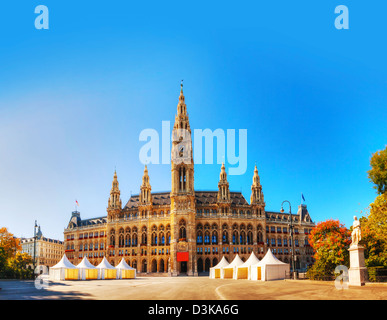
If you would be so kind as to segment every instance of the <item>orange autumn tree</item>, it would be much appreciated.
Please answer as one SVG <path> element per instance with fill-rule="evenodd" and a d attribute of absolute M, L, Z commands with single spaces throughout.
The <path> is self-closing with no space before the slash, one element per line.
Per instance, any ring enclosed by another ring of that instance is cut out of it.
<path fill-rule="evenodd" d="M 0 278 L 14 278 L 14 270 L 10 267 L 9 262 L 16 257 L 17 251 L 20 251 L 21 249 L 20 239 L 15 238 L 13 234 L 7 231 L 9 230 L 3 227 L 4 228 L 0 228 Z"/>
<path fill-rule="evenodd" d="M 13 234 L 9 232 L 7 228 L 3 227 L 4 228 L 0 228 L 0 246 L 4 251 L 4 253 L 7 259 L 15 255 L 16 251 L 20 251 L 22 249 L 20 241 L 20 239 L 16 238 L 15 238 Z"/>
<path fill-rule="evenodd" d="M 314 251 L 314 256 L 315 262 L 311 268 L 308 271 L 310 278 L 315 279 L 327 277 L 331 277 L 334 273 L 336 266 L 341 265 L 349 266 L 349 255 L 348 250 L 351 240 L 351 235 L 349 230 L 338 220 L 329 219 L 325 221 L 317 223 L 317 225 L 313 228 L 309 237 L 309 242 Z"/>

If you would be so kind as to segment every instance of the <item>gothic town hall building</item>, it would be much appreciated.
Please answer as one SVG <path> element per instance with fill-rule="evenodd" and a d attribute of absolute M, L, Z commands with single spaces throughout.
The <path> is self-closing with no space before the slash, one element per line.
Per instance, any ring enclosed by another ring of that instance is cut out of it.
<path fill-rule="evenodd" d="M 291 254 L 292 246 L 289 227 L 290 219 L 292 219 L 294 234 L 294 252 L 296 269 L 305 269 L 312 261 L 313 252 L 308 243 L 308 235 L 314 226 L 305 204 L 299 205 L 297 214 L 266 211 L 263 192 L 256 166 L 252 178 L 250 204 L 240 192 L 230 192 L 224 164 L 220 167 L 220 175 L 217 191 L 194 191 L 194 170 L 192 144 L 187 146 L 183 158 L 178 158 L 181 150 L 178 142 L 173 142 L 171 162 L 171 192 L 151 192 L 150 179 L 146 165 L 139 194 L 131 196 L 128 202 L 122 208 L 118 179 L 115 171 L 109 198 L 106 216 L 89 219 L 81 219 L 79 211 L 74 211 L 67 227 L 64 231 L 65 252 L 71 263 L 78 264 L 85 255 L 95 266 L 105 257 L 115 266 L 123 258 L 140 273 L 163 273 L 173 276 L 184 274 L 194 276 L 207 271 L 218 263 L 224 255 L 230 263 L 237 254 L 245 261 L 253 251 L 260 260 L 269 249 L 283 262 L 291 263 Z M 182 86 L 179 98 L 173 133 L 183 129 L 190 133 L 190 125 Z"/>

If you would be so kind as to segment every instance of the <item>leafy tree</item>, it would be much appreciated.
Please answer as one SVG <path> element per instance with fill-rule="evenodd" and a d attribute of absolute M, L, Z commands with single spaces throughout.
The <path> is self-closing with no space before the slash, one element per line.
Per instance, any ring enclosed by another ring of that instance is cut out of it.
<path fill-rule="evenodd" d="M 371 168 L 368 172 L 368 176 L 371 181 L 375 184 L 374 188 L 377 190 L 378 194 L 383 194 L 387 192 L 387 145 L 385 149 L 374 153 L 371 158 L 370 162 Z"/>
<path fill-rule="evenodd" d="M 20 239 L 16 238 L 15 238 L 13 234 L 9 232 L 7 228 L 3 227 L 4 228 L 0 228 L 0 247 L 3 248 L 5 256 L 8 259 L 15 255 L 16 250 L 17 251 L 21 251 L 22 248 L 20 243 Z"/>
<path fill-rule="evenodd" d="M 27 267 L 27 266 L 32 264 L 32 259 L 30 255 L 26 253 L 17 252 L 15 256 L 10 258 L 8 261 L 9 268 L 12 270 L 13 276 L 14 278 L 23 279 L 28 279 L 32 277 L 33 275 L 33 270 Z"/>
<path fill-rule="evenodd" d="M 0 245 L 0 278 L 4 278 L 4 276 L 7 266 L 7 257 L 4 248 L 3 249 Z"/>
<path fill-rule="evenodd" d="M 370 206 L 370 213 L 368 217 L 370 228 L 376 233 L 378 237 L 380 237 L 386 241 L 387 241 L 387 193 L 377 196 L 374 202 Z"/>
<path fill-rule="evenodd" d="M 0 278 L 17 278 L 21 279 L 32 278 L 34 272 L 28 268 L 27 269 L 27 265 L 32 263 L 31 257 L 28 254 L 20 252 L 22 248 L 20 243 L 20 239 L 15 238 L 12 233 L 8 232 L 7 228 L 0 228 Z"/>
<path fill-rule="evenodd" d="M 382 266 L 387 267 L 387 194 L 383 194 L 378 196 L 368 209 L 369 213 L 359 219 L 361 224 L 362 239 L 361 244 L 365 246 L 365 262 L 367 267 Z"/>
<path fill-rule="evenodd" d="M 309 242 L 315 253 L 314 256 L 315 262 L 313 266 L 308 270 L 309 274 L 313 274 L 318 277 L 332 276 L 336 266 L 341 265 L 349 266 L 349 253 L 347 249 L 351 241 L 350 238 L 350 231 L 342 224 L 337 220 L 330 219 L 325 221 L 317 223 L 317 225 L 313 228 L 309 237 Z"/>

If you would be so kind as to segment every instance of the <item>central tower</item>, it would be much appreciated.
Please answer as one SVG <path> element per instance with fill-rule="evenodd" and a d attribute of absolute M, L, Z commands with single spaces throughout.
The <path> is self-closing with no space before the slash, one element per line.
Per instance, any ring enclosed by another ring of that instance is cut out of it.
<path fill-rule="evenodd" d="M 170 197 L 171 201 L 171 244 L 170 250 L 171 255 L 170 268 L 169 272 L 174 276 L 181 274 L 193 275 L 197 275 L 196 258 L 195 215 L 194 169 L 191 132 L 188 115 L 183 92 L 183 84 L 181 84 L 181 88 L 175 121 L 172 133 L 171 172 L 171 180 L 172 184 Z"/>

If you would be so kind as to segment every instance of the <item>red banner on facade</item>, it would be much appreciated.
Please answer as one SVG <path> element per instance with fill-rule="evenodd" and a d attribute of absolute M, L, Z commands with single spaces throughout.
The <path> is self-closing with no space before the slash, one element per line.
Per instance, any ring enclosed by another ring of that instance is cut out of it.
<path fill-rule="evenodd" d="M 178 262 L 185 261 L 189 261 L 189 252 L 177 252 L 177 260 Z"/>

